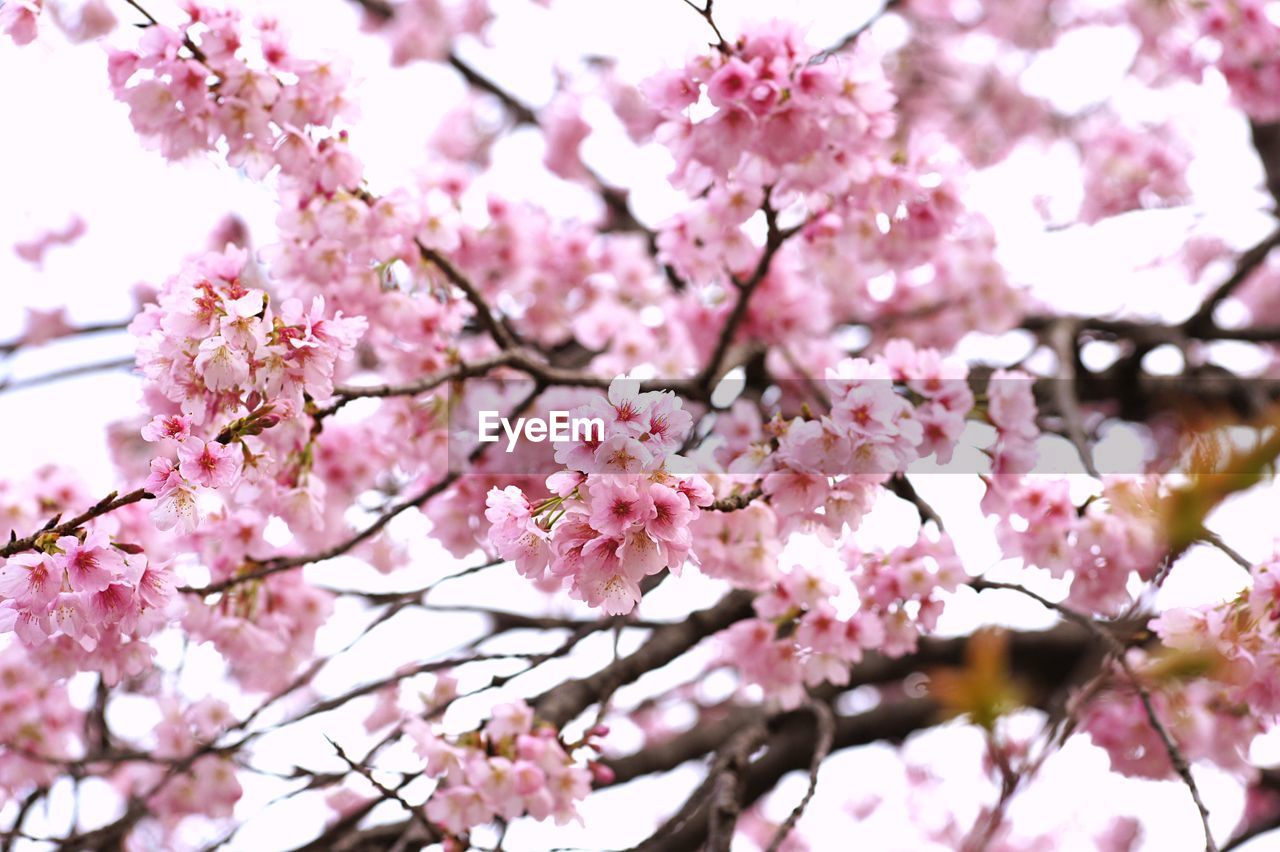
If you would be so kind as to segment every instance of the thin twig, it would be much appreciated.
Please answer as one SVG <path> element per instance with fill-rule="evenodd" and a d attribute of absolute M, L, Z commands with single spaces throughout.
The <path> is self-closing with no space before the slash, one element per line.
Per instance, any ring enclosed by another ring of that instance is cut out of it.
<path fill-rule="evenodd" d="M 0 393 L 18 391 L 92 374 L 130 368 L 134 366 L 136 359 L 132 356 L 74 366 L 22 379 L 0 381 Z"/>
<path fill-rule="evenodd" d="M 704 0 L 705 6 L 700 7 L 690 0 L 682 1 L 702 17 L 712 30 L 717 40 L 713 45 L 720 53 L 727 54 L 731 52 L 730 47 L 714 20 L 713 13 L 713 6 L 714 0 Z"/>
<path fill-rule="evenodd" d="M 1126 658 L 1124 645 L 1112 634 L 1100 626 L 1091 618 L 1060 603 L 1052 601 L 1019 584 L 977 578 L 972 584 L 977 589 L 988 588 L 1015 591 L 1036 601 L 1046 607 L 1083 626 L 1104 644 L 1138 695 L 1149 723 L 1159 737 L 1172 765 L 1191 795 L 1199 813 L 1204 833 L 1206 852 L 1219 852 L 1211 832 L 1208 819 L 1209 813 L 1190 770 L 1188 762 L 1166 727 L 1156 713 L 1150 694 Z"/>
<path fill-rule="evenodd" d="M 768 275 L 773 259 L 788 239 L 800 230 L 801 224 L 783 230 L 777 223 L 777 211 L 773 208 L 771 199 L 772 187 L 768 187 L 761 208 L 765 217 L 767 229 L 765 243 L 755 268 L 748 279 L 742 281 L 733 276 L 731 280 L 735 286 L 735 302 L 722 328 L 712 352 L 698 380 L 703 395 L 708 397 L 725 370 L 729 349 L 747 315 L 750 299 L 755 291 Z"/>
<path fill-rule="evenodd" d="M 72 338 L 126 330 L 133 320 L 126 320 L 97 323 L 71 328 L 41 343 L 54 343 Z M 11 354 L 22 348 L 33 345 L 25 341 L 24 337 L 19 337 L 10 341 L 0 344 L 0 354 Z"/>
<path fill-rule="evenodd" d="M 413 496 L 390 507 L 363 529 L 331 547 L 315 553 L 278 557 L 265 560 L 252 560 L 248 564 L 256 567 L 221 581 L 202 587 L 182 586 L 178 590 L 184 593 L 202 596 L 218 593 L 240 584 L 262 579 L 277 573 L 344 555 L 359 544 L 374 536 L 396 517 L 411 508 L 419 507 L 445 490 L 457 480 L 459 474 L 451 472 Z"/>
<path fill-rule="evenodd" d="M 885 14 L 891 11 L 903 1 L 901 0 L 886 0 L 880 9 L 834 44 L 820 52 L 809 60 L 809 64 L 821 64 L 833 56 L 845 50 L 856 42 L 861 35 L 869 29 Z"/>
<path fill-rule="evenodd" d="M 503 323 L 498 319 L 477 287 L 450 261 L 434 249 L 428 247 L 420 241 L 415 240 L 422 259 L 440 269 L 448 281 L 462 291 L 475 310 L 478 322 L 502 349 L 507 350 L 514 349 L 517 345 L 515 339 Z"/>
<path fill-rule="evenodd" d="M 1218 533 L 1205 529 L 1199 538 L 1225 554 L 1240 567 L 1247 571 L 1252 571 L 1254 567 L 1253 563 L 1227 543 Z"/>
<path fill-rule="evenodd" d="M 157 26 L 161 23 L 148 11 L 135 0 L 125 0 L 125 2 L 139 12 L 146 20 L 146 27 Z M 207 56 L 189 37 L 184 36 L 183 41 L 183 45 L 191 52 L 195 59 L 203 63 L 207 63 Z"/>
<path fill-rule="evenodd" d="M 371 769 L 356 761 L 349 756 L 336 741 L 326 735 L 325 738 L 335 750 L 340 759 L 344 761 L 350 769 L 363 777 L 382 794 L 384 798 L 394 800 L 404 808 L 416 822 L 431 835 L 433 839 L 438 837 L 438 833 L 427 820 L 420 807 L 416 807 L 405 800 L 398 790 L 389 788 L 375 778 Z"/>
<path fill-rule="evenodd" d="M 816 793 L 819 773 L 821 765 L 831 751 L 835 734 L 835 719 L 830 707 L 824 701 L 812 700 L 807 707 L 814 715 L 818 729 L 818 737 L 809 769 L 809 783 L 804 795 L 775 833 L 765 852 L 777 852 L 788 837 Z"/>

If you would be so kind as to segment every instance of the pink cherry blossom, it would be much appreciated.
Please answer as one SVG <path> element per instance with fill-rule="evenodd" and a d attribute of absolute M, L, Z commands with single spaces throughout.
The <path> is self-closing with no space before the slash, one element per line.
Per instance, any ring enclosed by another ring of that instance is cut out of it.
<path fill-rule="evenodd" d="M 43 7 L 43 0 L 15 0 L 0 9 L 0 31 L 9 36 L 19 46 L 31 43 L 36 38 L 38 31 L 38 19 Z"/>
<path fill-rule="evenodd" d="M 193 437 L 179 445 L 178 452 L 180 473 L 189 481 L 210 488 L 225 488 L 234 483 L 239 475 L 241 465 L 239 451 L 235 448 L 216 441 L 206 441 Z"/>
<path fill-rule="evenodd" d="M 87 536 L 83 542 L 71 535 L 59 538 L 57 543 L 71 588 L 79 592 L 98 592 L 103 590 L 124 570 L 125 562 L 123 554 L 112 547 L 103 531 L 95 531 Z"/>

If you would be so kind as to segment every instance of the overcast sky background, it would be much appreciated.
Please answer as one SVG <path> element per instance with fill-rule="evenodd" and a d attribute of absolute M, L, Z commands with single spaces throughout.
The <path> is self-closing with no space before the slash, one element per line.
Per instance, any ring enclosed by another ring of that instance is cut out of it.
<path fill-rule="evenodd" d="M 95 45 L 71 47 L 48 28 L 39 43 L 21 50 L 0 43 L 0 325 L 0 341 L 20 331 L 24 307 L 66 304 L 77 323 L 122 319 L 132 310 L 131 287 L 138 281 L 157 283 L 176 272 L 184 256 L 202 249 L 213 224 L 231 210 L 249 222 L 258 248 L 272 240 L 273 192 L 206 158 L 173 165 L 140 146 L 123 109 L 107 92 L 104 52 Z M 1258 164 L 1248 156 L 1244 120 L 1221 106 L 1221 86 L 1206 92 L 1181 91 L 1149 101 L 1123 90 L 1120 102 L 1143 118 L 1169 109 L 1198 152 L 1191 178 L 1198 210 L 1161 212 L 1046 235 L 1030 203 L 1036 193 L 1056 194 L 1069 212 L 1078 180 L 1070 154 L 1062 150 L 1050 161 L 1027 155 L 976 179 L 973 198 L 997 225 L 1003 256 L 1016 279 L 1065 309 L 1097 314 L 1125 307 L 1184 317 L 1200 296 L 1173 272 L 1135 269 L 1174 251 L 1194 224 L 1246 246 L 1268 226 L 1255 191 Z M 497 0 L 490 49 L 468 41 L 462 53 L 529 103 L 544 103 L 554 88 L 553 67 L 576 69 L 579 56 L 619 56 L 623 75 L 634 77 L 682 60 L 706 43 L 705 24 L 679 0 L 554 0 L 550 12 L 523 0 Z M 424 161 L 424 141 L 464 88 L 452 71 L 425 64 L 389 70 L 383 42 L 355 30 L 356 10 L 341 0 L 273 0 L 253 7 L 279 12 L 298 54 L 340 53 L 353 59 L 361 118 L 352 137 L 377 193 L 409 180 Z M 75 468 L 97 493 L 113 487 L 102 427 L 135 411 L 138 385 L 123 371 L 0 395 L 0 476 L 15 477 L 49 460 Z M 1014 803 L 1014 820 L 1024 831 L 1066 824 L 1063 848 L 1084 848 L 1104 816 L 1121 810 L 1144 818 L 1146 850 L 1182 849 L 1200 830 L 1194 809 L 1181 785 L 1129 781 L 1104 772 L 1106 757 L 1084 742 L 1074 741 Z M 915 839 L 901 835 L 903 776 L 894 750 L 877 745 L 830 758 L 804 824 L 820 850 L 824 837 L 870 849 L 913 848 Z M 594 796 L 582 809 L 587 829 L 519 824 L 508 837 L 509 850 L 637 842 L 698 783 L 698 772 L 688 769 Z M 448 652 L 480 624 L 465 616 L 405 612 L 323 672 L 315 687 L 324 695 L 369 678 L 372 659 L 382 673 L 396 663 Z M 1081 108 L 1113 93 L 1133 45 L 1111 32 L 1074 34 L 1028 73 L 1027 85 L 1067 108 Z M 615 127 L 603 126 L 584 146 L 587 159 L 608 179 L 633 188 L 635 208 L 646 221 L 658 222 L 680 202 L 661 178 L 669 163 L 660 151 L 632 157 Z M 492 181 L 508 196 L 529 198 L 565 215 L 591 215 L 591 199 L 540 172 L 541 141 L 524 130 L 499 145 Z M 958 817 L 971 820 L 981 738 L 951 726 L 909 742 L 904 755 L 944 774 L 943 785 L 926 809 L 966 801 Z M 985 571 L 999 559 L 986 522 L 978 514 L 976 477 L 919 478 L 916 485 L 941 511 L 971 572 Z M 247 776 L 237 818 L 251 819 L 230 849 L 283 849 L 305 840 L 294 827 L 319 820 L 314 798 L 263 808 L 281 785 Z M 414 565 L 388 579 L 348 559 L 307 570 L 319 582 L 343 587 L 409 588 L 463 567 L 423 539 L 421 519 L 402 518 L 392 527 L 413 542 Z M 317 724 L 265 740 L 254 764 L 287 772 L 291 763 L 336 769 L 321 732 L 358 751 L 364 739 L 356 714 L 333 714 Z M 1244 574 L 1220 554 L 1199 549 L 1186 558 L 1160 595 L 1162 606 L 1228 596 L 1243 585 Z M 128 335 L 118 334 L 61 343 L 23 354 L 0 367 L 18 377 L 132 353 Z M 1032 603 L 1003 593 L 967 594 L 943 616 L 944 632 L 961 632 L 986 619 L 1019 626 L 1047 626 L 1053 619 Z M 1243 553 L 1258 560 L 1270 554 L 1275 494 L 1258 492 L 1220 512 L 1213 525 Z M 534 611 L 549 604 L 506 567 L 443 589 L 437 602 L 467 601 Z M 786 4 L 786 15 L 806 26 L 815 45 L 831 44 L 866 17 L 876 3 L 810 1 Z M 715 599 L 721 587 L 689 572 L 643 600 L 643 617 L 674 617 Z M 51 250 L 40 271 L 19 261 L 7 246 L 67 221 L 75 213 L 89 221 L 88 234 L 74 246 Z M 915 512 L 888 495 L 857 537 L 865 545 L 907 542 Z M 1200 774 L 1219 838 L 1236 822 L 1242 802 L 1233 782 L 1207 769 Z M 579 674 L 612 654 L 607 636 L 507 692 L 532 695 L 556 676 Z M 320 639 L 320 652 L 335 651 L 368 621 L 362 607 L 343 601 Z M 779 4 L 758 0 L 720 0 L 716 19 L 731 39 L 743 20 L 765 19 Z M 671 668 L 619 693 L 623 707 L 663 683 L 688 679 L 699 669 L 692 663 Z M 220 664 L 206 647 L 187 668 L 183 689 L 202 696 Z M 1025 342 L 967 344 L 964 352 L 1010 362 L 1023 354 Z M 768 812 L 780 819 L 801 795 L 805 780 L 797 774 L 781 784 Z M 871 791 L 885 796 L 885 808 L 860 825 L 843 808 Z M 151 721 L 138 706 L 124 705 L 112 715 L 115 729 L 143 733 Z M 449 715 L 459 731 L 495 699 L 492 692 Z M 787 558 L 835 564 L 833 555 L 798 541 Z M 157 1 L 147 6 L 162 21 L 177 21 L 176 5 Z M 613 736 L 618 749 L 635 748 L 637 735 L 623 724 Z M 1273 736 L 1258 759 L 1280 759 Z M 901 34 L 887 25 L 876 34 L 890 44 Z M 135 14 L 121 1 L 116 14 L 131 23 Z M 706 695 L 725 689 L 722 679 L 709 679 Z M 576 605 L 557 599 L 551 608 L 578 613 Z M 108 798 L 89 796 L 86 815 Z M 134 37 L 127 28 L 110 37 L 119 43 Z M 177 647 L 166 647 L 164 663 L 173 664 Z"/>

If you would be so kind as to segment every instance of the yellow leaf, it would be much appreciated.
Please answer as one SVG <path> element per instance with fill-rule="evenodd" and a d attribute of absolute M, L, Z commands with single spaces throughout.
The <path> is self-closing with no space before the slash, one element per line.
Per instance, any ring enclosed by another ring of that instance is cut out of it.
<path fill-rule="evenodd" d="M 1001 629 L 985 628 L 973 634 L 966 646 L 965 663 L 962 667 L 936 670 L 931 673 L 930 692 L 948 716 L 968 716 L 974 723 L 988 730 L 993 729 L 998 718 L 1025 704 L 1024 691 L 1011 679 L 1008 663 L 1008 634 Z"/>

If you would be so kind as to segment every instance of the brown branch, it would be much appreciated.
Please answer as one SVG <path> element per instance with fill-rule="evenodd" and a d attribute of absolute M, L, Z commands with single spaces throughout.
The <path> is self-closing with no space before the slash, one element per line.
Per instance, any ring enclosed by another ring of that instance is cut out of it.
<path fill-rule="evenodd" d="M 23 831 L 22 826 L 27 817 L 34 807 L 48 792 L 48 787 L 35 787 L 20 803 L 14 816 L 11 829 L 3 833 L 3 842 L 0 846 L 0 852 L 11 852 L 16 839 L 28 839 Z"/>
<path fill-rule="evenodd" d="M 89 521 L 113 511 L 121 507 L 153 498 L 145 489 L 140 488 L 121 496 L 115 490 L 83 512 L 67 521 L 60 523 L 61 515 L 55 515 L 36 533 L 21 539 L 11 537 L 10 541 L 0 548 L 0 559 L 37 547 L 39 541 L 44 538 L 54 538 L 73 533 Z"/>
<path fill-rule="evenodd" d="M 339 708 L 353 700 L 380 691 L 412 676 L 457 668 L 474 663 L 497 662 L 536 658 L 538 655 L 519 652 L 503 654 L 478 654 L 463 658 L 438 660 L 421 663 L 375 680 L 366 682 L 337 695 L 310 705 L 302 712 L 284 724 L 289 725 Z"/>
<path fill-rule="evenodd" d="M 705 507 L 704 511 L 723 512 L 729 512 L 741 510 L 757 499 L 763 498 L 763 490 L 759 485 L 751 489 L 734 493 L 717 500 L 709 506 Z"/>
<path fill-rule="evenodd" d="M 372 592 L 358 589 L 336 588 L 325 588 L 330 594 L 349 596 L 357 596 L 374 605 L 404 603 L 413 604 L 425 599 L 426 595 L 442 583 L 474 574 L 482 570 L 504 564 L 503 559 L 492 559 L 444 576 L 423 587 L 402 592 Z"/>
<path fill-rule="evenodd" d="M 1279 208 L 1274 212 L 1280 213 L 1280 123 L 1267 124 L 1251 121 L 1251 141 L 1259 157 L 1264 173 L 1266 190 Z"/>
<path fill-rule="evenodd" d="M 813 724 L 811 712 L 801 710 L 779 716 L 770 725 L 771 735 L 766 742 L 764 754 L 752 763 L 743 774 L 739 792 L 739 807 L 747 807 L 769 792 L 784 775 L 791 771 L 806 769 L 819 746 L 823 733 Z M 911 698 L 899 701 L 889 701 L 863 713 L 836 717 L 831 747 L 834 751 L 878 741 L 899 742 L 915 731 L 932 725 L 938 718 L 937 705 L 928 698 Z M 692 852 L 702 848 L 707 839 L 707 824 L 705 820 L 691 819 L 669 836 L 645 847 L 656 852 Z"/>
<path fill-rule="evenodd" d="M 539 717 L 560 728 L 602 697 L 613 693 L 620 686 L 633 681 L 642 675 L 665 665 L 687 651 L 707 637 L 751 615 L 751 593 L 735 590 L 710 608 L 691 613 L 686 620 L 657 630 L 637 651 L 610 664 L 590 676 L 564 682 L 530 701 Z"/>
<path fill-rule="evenodd" d="M 711 29 L 716 37 L 717 41 L 711 45 L 724 54 L 730 53 L 731 49 L 714 20 L 713 13 L 714 0 L 704 0 L 704 6 L 700 7 L 690 0 L 683 0 L 683 2 L 701 16 Z"/>
<path fill-rule="evenodd" d="M 1218 306 L 1249 278 L 1256 269 L 1262 264 L 1273 249 L 1280 244 L 1280 228 L 1277 228 L 1261 241 L 1240 255 L 1232 274 L 1207 297 L 1200 307 L 1184 324 L 1185 329 L 1203 332 L 1213 329 L 1215 324 L 1213 316 Z"/>
<path fill-rule="evenodd" d="M 993 730 L 987 729 L 985 735 L 988 756 L 1000 774 L 1000 785 L 997 803 L 991 808 L 980 811 L 978 819 L 960 846 L 960 852 L 985 852 L 1005 822 L 1009 805 L 1021 781 L 1021 776 L 1013 770 L 1007 755 L 1001 749 Z"/>
<path fill-rule="evenodd" d="M 813 755 L 821 749 L 823 734 L 806 708 L 770 719 L 764 707 L 730 707 L 720 720 L 704 721 L 666 741 L 649 744 L 634 754 L 602 761 L 616 773 L 612 785 L 622 784 L 644 775 L 663 772 L 721 748 L 750 726 L 763 725 L 769 733 L 764 753 L 741 773 L 739 804 L 743 809 L 770 791 L 782 776 L 792 770 L 812 770 Z M 1013 634 L 1010 649 L 1011 665 L 1031 682 L 1044 685 L 1044 695 L 1056 695 L 1065 680 L 1073 676 L 1094 647 L 1090 635 L 1073 624 L 1063 624 L 1050 630 Z M 830 752 L 882 740 L 898 742 L 916 730 L 930 727 L 940 720 L 935 702 L 923 697 L 887 701 L 867 713 L 835 717 Z M 964 660 L 965 637 L 943 639 L 924 637 L 915 655 L 891 659 L 872 654 L 854 668 L 851 686 L 894 682 L 933 665 L 958 665 Z M 705 813 L 711 788 L 706 778 L 692 796 L 641 848 L 649 850 L 693 850 L 703 848 L 709 826 Z M 328 845 L 308 845 L 307 850 L 333 849 L 390 850 L 409 826 L 408 820 L 388 826 L 373 826 L 348 837 L 346 832 L 326 832 Z M 817 690 L 816 700 L 834 701 L 841 690 L 826 688 Z M 1121 641 L 1129 641 L 1132 625 L 1107 626 L 1121 631 Z M 601 693 L 612 685 L 596 684 Z M 1039 697 L 1036 704 L 1043 706 L 1047 698 Z M 341 844 L 334 838 L 347 837 Z"/>
<path fill-rule="evenodd" d="M 413 396 L 431 391 L 444 384 L 462 379 L 483 376 L 495 368 L 509 364 L 516 359 L 516 352 L 505 350 L 494 355 L 469 363 L 461 363 L 451 369 L 402 384 L 386 384 L 367 386 L 343 385 L 335 388 L 333 402 L 323 408 L 316 409 L 312 414 L 318 418 L 329 416 L 353 400 L 363 398 L 382 398 L 402 396 Z"/>
<path fill-rule="evenodd" d="M 501 349 L 508 350 L 516 348 L 516 342 L 508 328 L 498 319 L 477 287 L 450 261 L 438 252 L 415 239 L 420 254 L 423 260 L 437 267 L 449 282 L 462 291 L 476 311 L 478 323 L 488 332 Z"/>
<path fill-rule="evenodd" d="M 710 852 L 729 852 L 736 824 L 742 808 L 740 791 L 741 777 L 748 765 L 750 754 L 765 738 L 766 730 L 763 725 L 750 725 L 741 730 L 723 746 L 706 784 L 713 792 L 707 826 L 708 834 L 706 849 Z"/>
<path fill-rule="evenodd" d="M 1253 840 L 1280 829 L 1280 813 L 1257 824 L 1247 826 L 1234 835 L 1228 842 L 1221 847 L 1221 852 L 1233 852 Z"/>
<path fill-rule="evenodd" d="M 744 706 L 726 709 L 714 708 L 719 718 L 702 722 L 665 740 L 652 743 L 632 754 L 611 758 L 604 761 L 614 774 L 613 784 L 622 784 L 643 776 L 666 771 L 711 752 L 733 732 L 760 714 L 760 707 Z M 1072 623 L 1065 623 L 1048 630 L 1013 633 L 1010 638 L 1010 663 L 1017 672 L 1025 672 L 1034 682 L 1058 685 L 1076 675 L 1081 665 L 1094 656 L 1092 637 Z M 928 669 L 962 665 L 967 639 L 963 637 L 948 638 L 922 637 L 914 654 L 893 658 L 871 653 L 852 669 L 848 688 L 901 682 Z M 1126 644 L 1145 639 L 1140 622 L 1105 624 L 1104 629 L 1116 631 L 1118 640 Z"/>
<path fill-rule="evenodd" d="M 1093 456 L 1083 424 L 1083 419 L 1076 390 L 1078 352 L 1076 343 L 1078 330 L 1071 319 L 1064 319 L 1054 323 L 1049 332 L 1050 343 L 1057 357 L 1059 374 L 1058 379 L 1053 386 L 1058 407 L 1063 419 L 1069 440 L 1074 445 L 1087 473 L 1096 478 L 1100 475 L 1094 462 Z"/>
<path fill-rule="evenodd" d="M 725 369 L 728 352 L 739 329 L 746 317 L 751 296 L 768 275 L 774 257 L 788 239 L 800 230 L 800 225 L 785 229 L 780 228 L 777 221 L 777 213 L 771 205 L 771 187 L 766 189 L 765 199 L 762 207 L 767 227 L 765 243 L 755 268 L 747 280 L 741 281 L 735 277 L 730 279 L 735 286 L 736 300 L 721 330 L 711 355 L 698 380 L 703 396 L 709 396 Z"/>
<path fill-rule="evenodd" d="M 413 805 L 403 798 L 398 789 L 391 789 L 377 780 L 371 769 L 356 761 L 349 756 L 336 741 L 326 735 L 326 739 L 335 750 L 338 756 L 350 769 L 363 777 L 386 799 L 394 801 L 407 811 L 412 819 L 419 824 L 427 834 L 437 840 L 441 839 L 439 834 L 427 820 L 421 808 Z"/>
<path fill-rule="evenodd" d="M 451 472 L 435 482 L 416 495 L 393 505 L 362 530 L 326 549 L 315 553 L 278 557 L 265 560 L 251 560 L 248 564 L 256 567 L 222 581 L 202 587 L 181 586 L 178 590 L 184 593 L 202 596 L 218 593 L 240 584 L 265 578 L 273 574 L 344 555 L 356 546 L 377 534 L 393 519 L 408 509 L 419 507 L 445 490 L 457 480 L 459 474 Z"/>
<path fill-rule="evenodd" d="M 731 759 L 741 748 L 738 744 L 758 743 L 766 732 L 764 720 L 756 709 L 752 714 L 750 722 L 727 732 L 724 736 L 713 741 L 705 751 L 715 751 L 715 757 L 703 779 L 677 810 L 669 817 L 642 843 L 626 852 L 642 852 L 663 838 L 681 829 L 697 813 L 716 787 L 722 773 L 726 771 Z"/>
<path fill-rule="evenodd" d="M 534 110 L 488 77 L 481 73 L 455 53 L 449 53 L 448 64 L 458 72 L 469 85 L 496 98 L 510 115 L 517 126 L 522 125 L 539 126 L 539 119 Z"/>
<path fill-rule="evenodd" d="M 395 9 L 393 5 L 385 0 L 352 0 L 359 6 L 379 20 L 384 22 L 389 20 L 394 17 Z"/>
<path fill-rule="evenodd" d="M 447 59 L 447 64 L 459 73 L 469 85 L 496 98 L 511 116 L 517 125 L 538 125 L 538 119 L 534 110 L 464 60 L 455 52 L 451 52 Z M 384 23 L 394 18 L 396 11 L 395 5 L 384 0 L 352 0 L 359 6 L 377 20 Z"/>
<path fill-rule="evenodd" d="M 910 503 L 915 507 L 921 524 L 932 521 L 940 532 L 945 531 L 945 526 L 940 515 L 918 492 L 905 474 L 895 474 L 886 484 L 886 488 L 898 497 Z"/>
<path fill-rule="evenodd" d="M 1254 567 L 1253 563 L 1227 543 L 1218 533 L 1205 529 L 1199 539 L 1221 552 L 1246 571 L 1251 572 Z"/>

